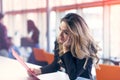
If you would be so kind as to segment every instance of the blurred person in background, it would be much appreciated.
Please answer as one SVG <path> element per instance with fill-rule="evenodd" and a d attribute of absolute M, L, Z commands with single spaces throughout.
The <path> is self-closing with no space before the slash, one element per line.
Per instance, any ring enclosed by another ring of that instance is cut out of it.
<path fill-rule="evenodd" d="M 33 21 L 34 20 L 27 20 L 27 25 L 28 39 L 29 41 L 34 42 L 32 43 L 36 45 L 34 47 L 40 48 L 39 47 L 39 35 L 40 33 L 38 29 Z"/>
<path fill-rule="evenodd" d="M 70 79 L 71 80 L 92 80 L 92 76 L 91 71 L 94 60 L 95 59 L 98 61 L 96 62 L 95 60 L 95 64 L 98 63 L 99 58 L 97 57 L 97 53 L 99 48 L 98 45 L 90 33 L 88 25 L 86 23 L 82 17 L 77 14 L 73 13 L 68 13 L 66 16 L 61 19 L 61 21 L 59 29 L 60 31 L 57 40 L 55 44 L 55 49 L 54 51 L 55 55 L 54 60 L 51 64 L 44 67 L 42 67 L 38 69 L 33 68 L 29 69 L 35 74 L 38 75 L 48 73 L 55 72 L 62 69 L 62 71 L 65 71 L 68 75 Z M 28 74 L 31 75 L 30 71 L 28 69 Z"/>
<path fill-rule="evenodd" d="M 10 46 L 9 43 L 9 39 L 8 39 L 6 26 L 2 23 L 2 20 L 4 16 L 1 12 L 0 14 L 0 56 L 3 56 L 8 57 L 8 51 Z"/>
<path fill-rule="evenodd" d="M 13 49 L 19 54 L 17 55 L 21 55 L 20 52 L 19 48 L 13 43 L 13 41 L 12 37 L 8 37 L 9 41 L 9 46 L 10 44 L 8 55 L 9 58 L 16 59 L 12 54 L 12 49 Z"/>
<path fill-rule="evenodd" d="M 39 48 L 40 48 L 39 43 L 39 38 L 40 32 L 36 26 L 33 20 L 29 19 L 27 21 L 27 30 L 28 34 L 27 38 L 28 42 L 34 43 L 33 44 L 32 48 Z M 31 52 L 29 57 L 28 58 L 27 62 L 30 63 L 39 65 L 43 66 L 47 65 L 47 62 L 45 62 L 41 61 L 41 62 L 36 60 L 33 53 L 33 49 L 32 50 L 32 52 Z M 29 47 L 30 47 L 30 46 L 29 45 Z"/>

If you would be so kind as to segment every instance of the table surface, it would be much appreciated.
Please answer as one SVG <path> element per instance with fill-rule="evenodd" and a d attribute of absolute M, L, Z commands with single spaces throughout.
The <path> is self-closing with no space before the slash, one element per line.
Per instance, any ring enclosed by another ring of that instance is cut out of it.
<path fill-rule="evenodd" d="M 34 80 L 34 78 L 28 76 L 26 69 L 16 60 L 8 58 L 2 57 L 0 55 L 0 80 Z M 40 80 L 69 80 L 68 75 L 66 73 L 60 72 L 56 72 L 54 73 L 44 74 L 37 76 Z M 34 68 L 39 68 L 40 66 L 28 63 L 26 63 L 29 67 Z"/>

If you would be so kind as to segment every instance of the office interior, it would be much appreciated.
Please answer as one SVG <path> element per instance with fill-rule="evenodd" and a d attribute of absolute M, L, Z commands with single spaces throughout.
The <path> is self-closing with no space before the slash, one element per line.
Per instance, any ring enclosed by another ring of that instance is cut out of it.
<path fill-rule="evenodd" d="M 33 20 L 35 23 L 40 32 L 39 39 L 39 44 L 40 48 L 45 50 L 46 51 L 54 54 L 53 52 L 54 46 L 54 42 L 56 39 L 58 31 L 60 19 L 66 14 L 70 12 L 76 13 L 81 15 L 85 20 L 90 28 L 93 35 L 95 39 L 98 43 L 101 49 L 101 50 L 98 55 L 100 59 L 100 63 L 105 63 L 111 65 L 116 65 L 118 66 L 120 62 L 120 35 L 119 37 L 120 31 L 120 0 L 0 0 L 0 12 L 4 13 L 5 17 L 4 15 L 3 23 L 6 25 L 8 32 L 8 36 L 13 37 L 14 43 L 19 49 L 20 47 L 21 55 L 21 56 L 25 58 L 26 60 L 29 56 L 30 55 L 25 53 L 29 53 L 31 50 L 32 49 L 28 48 L 23 49 L 24 46 L 21 45 L 21 38 L 27 36 L 27 22 L 25 22 L 29 19 Z"/>

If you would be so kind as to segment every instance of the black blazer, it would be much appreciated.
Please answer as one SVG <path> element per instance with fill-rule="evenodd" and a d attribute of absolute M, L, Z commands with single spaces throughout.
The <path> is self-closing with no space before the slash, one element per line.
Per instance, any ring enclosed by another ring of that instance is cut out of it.
<path fill-rule="evenodd" d="M 65 69 L 65 71 L 68 75 L 70 79 L 71 80 L 75 80 L 78 76 L 86 78 L 91 79 L 91 74 L 92 64 L 92 60 L 93 59 L 89 58 L 86 66 L 85 69 L 83 67 L 86 60 L 86 58 L 82 59 L 79 59 L 75 57 L 73 57 L 70 51 L 69 51 L 64 54 L 65 55 L 59 56 L 58 52 L 59 52 L 58 48 L 57 50 L 58 46 L 56 42 L 55 47 L 54 54 L 55 52 L 54 58 L 54 62 L 53 60 L 52 64 L 46 66 L 41 68 L 42 72 L 42 74 L 47 73 L 55 72 L 61 69 L 60 68 L 60 67 L 64 67 Z M 62 62 L 60 62 L 61 59 Z"/>

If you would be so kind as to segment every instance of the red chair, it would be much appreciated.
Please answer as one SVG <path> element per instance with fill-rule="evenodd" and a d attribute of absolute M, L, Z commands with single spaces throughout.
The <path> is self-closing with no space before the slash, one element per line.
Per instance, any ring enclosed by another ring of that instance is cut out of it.
<path fill-rule="evenodd" d="M 51 64 L 54 59 L 54 55 L 50 53 L 43 50 L 44 49 L 33 48 L 33 52 L 36 60 L 39 61 L 43 61 L 49 63 L 47 64 Z"/>
<path fill-rule="evenodd" d="M 54 55 L 52 53 L 46 52 L 45 53 L 45 54 L 48 64 L 51 64 L 52 63 L 54 59 Z"/>
<path fill-rule="evenodd" d="M 120 80 L 120 66 L 110 65 L 100 64 L 100 66 L 99 64 L 100 70 L 99 68 L 97 69 L 96 70 L 96 80 Z"/>

